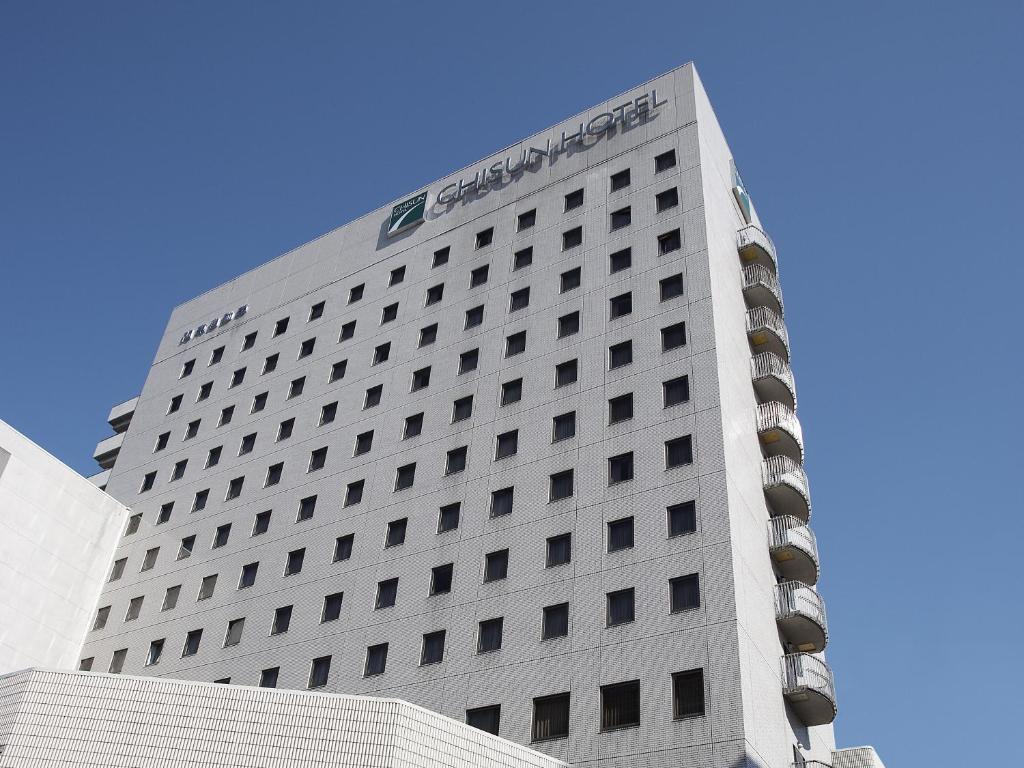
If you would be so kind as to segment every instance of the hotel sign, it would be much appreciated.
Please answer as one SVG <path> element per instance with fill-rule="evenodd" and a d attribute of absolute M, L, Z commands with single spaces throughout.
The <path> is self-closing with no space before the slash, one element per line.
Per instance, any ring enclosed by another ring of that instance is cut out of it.
<path fill-rule="evenodd" d="M 244 316 L 248 311 L 248 305 L 243 305 L 232 312 L 228 312 L 212 320 L 193 329 L 186 331 L 179 340 L 179 345 L 206 334 L 226 324 L 234 319 Z"/>
<path fill-rule="evenodd" d="M 393 207 L 386 234 L 390 237 L 423 222 L 426 204 L 427 192 L 425 191 Z"/>

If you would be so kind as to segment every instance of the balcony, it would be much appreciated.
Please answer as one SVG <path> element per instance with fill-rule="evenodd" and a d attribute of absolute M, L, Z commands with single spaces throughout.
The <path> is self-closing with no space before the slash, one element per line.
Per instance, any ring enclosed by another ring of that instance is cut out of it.
<path fill-rule="evenodd" d="M 775 603 L 777 624 L 784 638 L 799 651 L 818 653 L 823 651 L 828 641 L 827 622 L 823 600 L 817 592 L 806 584 L 794 580 L 775 585 Z"/>
<path fill-rule="evenodd" d="M 101 490 L 105 490 L 112 470 L 107 469 L 86 478 Z"/>
<path fill-rule="evenodd" d="M 139 397 L 137 396 L 129 400 L 114 406 L 111 410 L 108 416 L 108 422 L 112 428 L 116 433 L 122 433 L 126 431 L 131 421 L 139 401 Z"/>
<path fill-rule="evenodd" d="M 777 259 L 774 245 L 771 240 L 761 229 L 754 225 L 749 225 L 738 230 L 737 246 L 739 255 L 744 264 L 759 264 L 765 267 L 773 274 L 777 274 Z"/>
<path fill-rule="evenodd" d="M 99 442 L 94 451 L 93 457 L 102 470 L 107 470 L 113 467 L 124 440 L 124 433 L 122 432 L 111 436 Z"/>
<path fill-rule="evenodd" d="M 822 761 L 812 760 L 803 760 L 805 761 L 791 763 L 791 768 L 835 768 L 830 764 Z"/>
<path fill-rule="evenodd" d="M 747 335 L 754 354 L 769 352 L 774 354 L 788 364 L 790 360 L 790 352 L 788 332 L 782 319 L 779 315 L 767 307 L 755 307 L 747 311 L 746 320 Z"/>
<path fill-rule="evenodd" d="M 777 276 L 764 266 L 760 264 L 755 263 L 743 266 L 743 293 L 749 307 L 767 307 L 779 315 L 783 316 L 783 307 L 781 290 Z"/>
<path fill-rule="evenodd" d="M 792 516 L 781 516 L 768 520 L 769 540 L 769 552 L 776 568 L 782 577 L 788 581 L 796 581 L 815 586 L 819 576 L 819 557 L 814 533 L 804 521 Z"/>
<path fill-rule="evenodd" d="M 775 515 L 796 517 L 805 522 L 809 520 L 811 509 L 808 480 L 804 468 L 788 457 L 779 455 L 766 458 L 762 464 L 762 473 L 764 492 L 772 511 Z"/>
<path fill-rule="evenodd" d="M 760 402 L 778 401 L 788 406 L 791 410 L 795 410 L 797 401 L 793 374 L 789 365 L 777 355 L 771 352 L 763 352 L 753 356 L 751 363 L 751 375 L 755 391 Z"/>
<path fill-rule="evenodd" d="M 783 693 L 793 710 L 805 725 L 810 726 L 824 725 L 833 722 L 837 714 L 836 699 L 832 672 L 826 663 L 817 657 L 806 653 L 797 653 L 784 656 L 782 660 L 783 684 Z"/>
<path fill-rule="evenodd" d="M 785 456 L 799 464 L 803 464 L 803 447 L 802 428 L 793 410 L 779 402 L 770 402 L 757 405 L 757 430 L 762 447 L 767 456 Z"/>

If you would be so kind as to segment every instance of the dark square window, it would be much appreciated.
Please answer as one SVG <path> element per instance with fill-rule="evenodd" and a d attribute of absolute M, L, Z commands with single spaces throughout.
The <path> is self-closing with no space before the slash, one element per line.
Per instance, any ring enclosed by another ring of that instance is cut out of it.
<path fill-rule="evenodd" d="M 174 502 L 168 502 L 161 505 L 156 521 L 157 526 L 163 524 L 169 521 L 173 510 Z"/>
<path fill-rule="evenodd" d="M 195 655 L 198 652 L 203 631 L 201 628 L 187 633 L 183 649 L 181 654 L 183 658 Z"/>
<path fill-rule="evenodd" d="M 524 268 L 532 264 L 533 260 L 533 247 L 531 246 L 519 250 L 514 253 L 512 270 L 516 270 Z"/>
<path fill-rule="evenodd" d="M 266 406 L 269 393 L 265 392 L 254 396 L 250 413 L 256 413 L 262 411 Z M 222 422 L 223 424 L 223 417 Z"/>
<path fill-rule="evenodd" d="M 470 309 L 466 311 L 464 329 L 468 330 L 469 329 L 481 325 L 484 317 L 484 306 L 482 305 Z"/>
<path fill-rule="evenodd" d="M 610 227 L 612 231 L 631 225 L 631 207 L 627 206 L 612 212 L 610 216 Z"/>
<path fill-rule="evenodd" d="M 681 234 L 679 229 L 676 229 L 658 236 L 658 247 L 659 255 L 665 255 L 681 248 Z"/>
<path fill-rule="evenodd" d="M 360 284 L 350 288 L 348 302 L 349 304 L 357 302 L 363 298 L 365 288 L 365 284 Z"/>
<path fill-rule="evenodd" d="M 333 402 L 327 404 L 322 407 L 318 424 L 319 426 L 323 426 L 332 422 L 335 420 L 337 414 L 338 404 L 337 402 Z"/>
<path fill-rule="evenodd" d="M 273 667 L 262 670 L 260 676 L 259 687 L 268 688 L 277 688 L 280 669 L 279 667 Z"/>
<path fill-rule="evenodd" d="M 438 534 L 457 529 L 459 525 L 460 511 L 461 506 L 460 502 L 454 502 L 440 507 L 439 511 L 437 532 Z"/>
<path fill-rule="evenodd" d="M 341 330 L 339 337 L 339 342 L 345 341 L 354 337 L 356 326 L 356 321 L 352 320 L 343 324 Z"/>
<path fill-rule="evenodd" d="M 301 572 L 304 563 L 305 549 L 301 548 L 288 553 L 284 575 L 287 576 L 297 574 Z"/>
<path fill-rule="evenodd" d="M 273 334 L 274 337 L 280 336 L 286 332 L 289 324 L 289 318 L 280 319 L 276 322 Z"/>
<path fill-rule="evenodd" d="M 156 442 L 153 452 L 158 452 L 165 449 L 169 441 L 170 432 L 166 432 L 159 435 Z"/>
<path fill-rule="evenodd" d="M 555 370 L 555 386 L 556 388 L 576 382 L 578 377 L 578 359 L 573 359 L 556 365 Z"/>
<path fill-rule="evenodd" d="M 453 406 L 452 421 L 453 423 L 467 419 L 472 416 L 473 406 L 473 396 L 469 395 L 458 399 L 454 401 Z"/>
<path fill-rule="evenodd" d="M 526 350 L 526 330 L 509 335 L 506 339 L 505 352 L 505 358 L 520 354 Z"/>
<path fill-rule="evenodd" d="M 226 495 L 225 500 L 230 500 L 236 498 L 241 495 L 245 477 L 233 478 L 229 483 Z"/>
<path fill-rule="evenodd" d="M 494 735 L 498 735 L 500 722 L 500 705 L 494 705 L 492 706 L 484 707 L 467 710 L 466 715 L 466 723 L 471 726 L 483 731 Z"/>
<path fill-rule="evenodd" d="M 209 489 L 205 489 L 199 491 L 195 494 L 191 511 L 192 513 L 203 510 L 206 506 L 209 496 Z"/>
<path fill-rule="evenodd" d="M 687 435 L 667 441 L 665 442 L 666 469 L 670 469 L 681 466 L 693 464 L 692 435 Z"/>
<path fill-rule="evenodd" d="M 625 169 L 610 176 L 610 190 L 613 192 L 627 187 L 631 184 L 630 173 L 630 169 Z"/>
<path fill-rule="evenodd" d="M 677 188 L 673 187 L 656 195 L 656 208 L 658 213 L 668 210 L 674 207 L 678 206 L 679 201 Z"/>
<path fill-rule="evenodd" d="M 251 332 L 244 337 L 242 346 L 240 351 L 245 351 L 252 348 L 255 344 L 257 337 L 257 332 Z"/>
<path fill-rule="evenodd" d="M 122 577 L 127 562 L 127 558 L 122 558 L 117 560 L 113 563 L 110 575 L 108 579 L 108 582 L 118 581 Z"/>
<path fill-rule="evenodd" d="M 262 370 L 262 374 L 265 375 L 272 372 L 276 369 L 279 359 L 279 354 L 276 353 L 269 356 L 265 359 Z M 300 349 L 300 358 L 303 356 Z"/>
<path fill-rule="evenodd" d="M 685 322 L 680 322 L 661 329 L 662 350 L 667 351 L 684 346 L 686 343 L 686 329 Z"/>
<path fill-rule="evenodd" d="M 274 616 L 270 635 L 284 634 L 288 631 L 294 607 L 290 605 L 276 608 Z"/>
<path fill-rule="evenodd" d="M 574 437 L 576 433 L 576 412 L 574 411 L 553 417 L 552 442 L 556 442 Z"/>
<path fill-rule="evenodd" d="M 521 378 L 502 383 L 501 391 L 501 405 L 504 406 L 517 402 L 522 399 L 523 380 Z"/>
<path fill-rule="evenodd" d="M 609 346 L 609 369 L 615 369 L 633 363 L 632 340 L 628 340 Z"/>
<path fill-rule="evenodd" d="M 700 591 L 698 574 L 691 574 L 669 580 L 670 602 L 670 608 L 672 612 L 684 611 L 700 607 Z"/>
<path fill-rule="evenodd" d="M 632 293 L 628 292 L 611 298 L 609 301 L 610 317 L 613 320 L 632 313 Z"/>
<path fill-rule="evenodd" d="M 392 578 L 378 582 L 375 604 L 375 609 L 381 609 L 394 606 L 397 598 L 398 578 Z"/>
<path fill-rule="evenodd" d="M 335 547 L 333 557 L 333 562 L 338 562 L 350 559 L 353 550 L 354 540 L 354 534 L 347 534 L 336 538 Z"/>
<path fill-rule="evenodd" d="M 220 526 L 216 529 L 214 539 L 211 548 L 219 548 L 228 544 L 231 527 L 231 522 Z"/>
<path fill-rule="evenodd" d="M 580 327 L 580 316 L 579 311 L 574 311 L 558 318 L 558 325 L 557 332 L 558 338 L 563 338 L 574 334 L 578 332 Z"/>
<path fill-rule="evenodd" d="M 502 647 L 503 624 L 503 616 L 479 622 L 478 635 L 478 653 L 484 653 L 498 650 Z"/>
<path fill-rule="evenodd" d="M 421 329 L 420 332 L 418 346 L 421 348 L 435 343 L 437 338 L 438 323 L 434 323 Z"/>
<path fill-rule="evenodd" d="M 609 485 L 632 480 L 634 476 L 634 458 L 632 452 L 622 454 L 608 458 L 609 476 Z"/>
<path fill-rule="evenodd" d="M 266 533 L 269 528 L 270 520 L 271 522 L 272 511 L 268 510 L 259 513 L 255 516 L 253 529 L 251 535 L 254 536 L 260 535 Z"/>
<path fill-rule="evenodd" d="M 625 248 L 609 254 L 610 273 L 614 273 L 631 268 L 631 248 Z"/>
<path fill-rule="evenodd" d="M 514 487 L 510 486 L 502 489 L 496 490 L 491 493 L 490 514 L 491 519 L 511 514 L 513 510 L 514 498 Z"/>
<path fill-rule="evenodd" d="M 627 727 L 640 726 L 640 680 L 635 680 L 618 684 L 601 686 L 601 731 L 607 731 Z"/>
<path fill-rule="evenodd" d="M 158 664 L 161 658 L 165 641 L 164 639 L 151 641 L 145 665 L 147 666 Z M 229 645 L 226 641 L 224 645 Z"/>
<path fill-rule="evenodd" d="M 388 522 L 385 544 L 385 548 L 387 548 L 404 544 L 408 525 L 408 518 L 402 518 Z"/>
<path fill-rule="evenodd" d="M 568 469 L 550 475 L 549 501 L 556 501 L 571 497 L 574 492 L 574 470 Z"/>
<path fill-rule="evenodd" d="M 380 324 L 382 325 L 397 319 L 399 306 L 398 302 L 396 302 L 386 306 L 382 309 L 382 312 Z"/>
<path fill-rule="evenodd" d="M 430 287 L 427 291 L 426 295 L 425 306 L 429 306 L 438 303 L 442 300 L 444 291 L 444 284 L 443 283 Z"/>
<path fill-rule="evenodd" d="M 612 592 L 607 594 L 607 626 L 613 626 L 634 621 L 635 617 L 635 596 L 633 587 Z"/>
<path fill-rule="evenodd" d="M 191 422 L 187 425 L 183 440 L 188 440 L 197 436 L 201 423 L 201 419 L 198 419 Z"/>
<path fill-rule="evenodd" d="M 191 557 L 195 543 L 195 535 L 190 535 L 181 540 L 176 558 L 178 560 L 182 560 Z"/>
<path fill-rule="evenodd" d="M 376 385 L 366 390 L 364 400 L 364 410 L 377 406 L 380 403 L 383 389 L 383 385 Z"/>
<path fill-rule="evenodd" d="M 673 715 L 674 719 L 703 716 L 705 712 L 704 680 L 703 669 L 697 669 L 672 674 L 673 694 Z"/>
<path fill-rule="evenodd" d="M 176 412 L 180 407 L 184 396 L 179 394 L 171 398 L 167 411 L 168 415 L 169 414 Z"/>
<path fill-rule="evenodd" d="M 234 371 L 229 382 L 229 389 L 238 386 L 243 383 L 246 370 L 244 367 Z"/>
<path fill-rule="evenodd" d="M 424 413 L 417 413 L 406 418 L 403 433 L 403 439 L 408 439 L 420 435 L 422 431 L 423 419 Z"/>
<path fill-rule="evenodd" d="M 485 554 L 484 583 L 500 580 L 507 578 L 508 571 L 509 549 L 507 549 Z"/>
<path fill-rule="evenodd" d="M 420 664 L 425 665 L 439 663 L 443 661 L 446 634 L 445 629 L 423 634 L 422 648 Z"/>
<path fill-rule="evenodd" d="M 179 374 L 179 379 L 186 377 L 192 374 L 195 364 L 195 359 L 193 359 L 185 362 L 182 367 Z"/>
<path fill-rule="evenodd" d="M 430 377 L 431 369 L 430 366 L 414 371 L 412 376 L 411 391 L 413 392 L 421 390 L 428 387 L 430 382 Z"/>
<path fill-rule="evenodd" d="M 212 352 L 211 357 L 208 365 L 212 366 L 222 361 L 224 355 L 225 349 L 224 345 L 216 348 Z"/>
<path fill-rule="evenodd" d="M 634 544 L 634 518 L 630 516 L 607 523 L 608 533 L 608 541 L 607 548 L 609 553 L 625 549 L 633 548 Z"/>
<path fill-rule="evenodd" d="M 569 603 L 562 603 L 556 605 L 548 606 L 543 609 L 542 628 L 542 640 L 567 636 L 569 629 Z"/>
<path fill-rule="evenodd" d="M 328 450 L 327 446 L 312 450 L 307 472 L 313 472 L 321 469 L 325 466 Z"/>
<path fill-rule="evenodd" d="M 379 675 L 385 672 L 388 649 L 388 642 L 367 647 L 367 651 L 364 672 L 364 677 Z"/>
<path fill-rule="evenodd" d="M 534 712 L 531 733 L 531 741 L 537 742 L 568 737 L 569 729 L 569 716 L 570 694 L 566 692 L 561 694 L 536 698 L 534 700 Z"/>
<path fill-rule="evenodd" d="M 309 356 L 313 353 L 315 346 L 316 340 L 315 338 L 312 338 L 305 340 L 301 343 L 298 358 L 299 359 Z"/>
<path fill-rule="evenodd" d="M 581 267 L 576 267 L 560 274 L 560 292 L 564 293 L 579 287 L 581 283 Z"/>
<path fill-rule="evenodd" d="M 322 614 L 321 623 L 323 623 L 337 620 L 340 616 L 344 594 L 339 592 L 325 596 Z"/>
<path fill-rule="evenodd" d="M 512 430 L 498 435 L 496 441 L 495 460 L 499 460 L 516 454 L 518 450 L 518 430 Z"/>
<path fill-rule="evenodd" d="M 509 311 L 514 312 L 527 307 L 530 301 L 530 287 L 525 287 L 515 291 L 510 294 L 510 302 Z"/>
<path fill-rule="evenodd" d="M 311 519 L 314 515 L 317 499 L 317 495 L 311 495 L 300 500 L 297 513 L 297 522 L 305 521 Z"/>
<path fill-rule="evenodd" d="M 472 270 L 470 277 L 470 288 L 477 287 L 486 283 L 488 279 L 489 269 L 489 265 L 485 264 Z"/>
<path fill-rule="evenodd" d="M 375 348 L 372 360 L 372 365 L 377 365 L 388 360 L 390 355 L 391 342 L 386 342 L 379 345 Z"/>
<path fill-rule="evenodd" d="M 581 188 L 565 195 L 565 203 L 564 210 L 569 211 L 582 206 L 584 203 L 584 189 Z"/>
<path fill-rule="evenodd" d="M 218 576 L 217 574 L 207 576 L 202 579 L 197 601 L 201 601 L 210 598 L 214 595 Z M 254 583 L 258 563 L 253 563 L 245 567 L 240 575 L 239 589 Z"/>
<path fill-rule="evenodd" d="M 674 148 L 660 154 L 655 157 L 655 173 L 659 173 L 676 166 L 676 154 Z"/>
<path fill-rule="evenodd" d="M 356 437 L 354 448 L 354 456 L 358 456 L 369 452 L 372 448 L 374 432 L 373 429 L 359 434 Z"/>
<path fill-rule="evenodd" d="M 571 562 L 572 551 L 571 532 L 546 538 L 546 567 L 554 567 L 567 564 Z"/>
<path fill-rule="evenodd" d="M 308 321 L 312 321 L 318 319 L 323 316 L 325 307 L 325 301 L 321 301 L 311 306 L 308 318 Z"/>
<path fill-rule="evenodd" d="M 391 270 L 389 280 L 389 287 L 402 283 L 405 279 L 406 267 L 403 265 Z"/>
<path fill-rule="evenodd" d="M 416 463 L 410 463 L 399 467 L 396 471 L 396 476 L 394 489 L 396 492 L 413 487 L 415 478 Z"/>
<path fill-rule="evenodd" d="M 249 588 L 255 584 L 259 566 L 258 562 L 243 565 L 240 574 L 238 589 Z M 215 575 L 211 584 L 210 593 L 212 595 L 212 589 L 217 577 Z M 206 587 L 206 578 L 201 588 L 200 597 L 204 594 L 202 587 Z"/>
<path fill-rule="evenodd" d="M 492 244 L 494 231 L 493 227 L 490 227 L 477 233 L 475 237 L 475 247 L 479 249 Z"/>
<path fill-rule="evenodd" d="M 211 394 L 213 386 L 213 382 L 205 382 L 200 388 L 196 400 L 197 402 L 202 401 L 209 398 Z"/>
<path fill-rule="evenodd" d="M 460 354 L 458 374 L 461 375 L 474 370 L 477 368 L 479 359 L 479 349 L 471 349 Z"/>
<path fill-rule="evenodd" d="M 522 231 L 533 227 L 536 223 L 536 209 L 535 209 L 519 214 L 517 221 L 517 230 Z"/>
<path fill-rule="evenodd" d="M 664 302 L 683 295 L 684 289 L 683 277 L 681 273 L 661 279 L 659 283 L 660 291 L 660 299 Z"/>
<path fill-rule="evenodd" d="M 434 252 L 432 260 L 432 268 L 442 266 L 448 263 L 450 255 L 450 247 L 447 246 Z"/>
<path fill-rule="evenodd" d="M 467 447 L 463 446 L 455 449 L 449 450 L 446 456 L 446 463 L 445 474 L 448 475 L 454 474 L 465 470 L 467 458 Z"/>
<path fill-rule="evenodd" d="M 279 442 L 291 437 L 294 427 L 294 418 L 290 418 L 280 422 L 276 440 Z"/>
<path fill-rule="evenodd" d="M 346 487 L 346 494 L 344 504 L 345 507 L 352 506 L 362 501 L 365 480 L 358 480 L 349 483 Z"/>
<path fill-rule="evenodd" d="M 562 238 L 562 250 L 568 250 L 581 245 L 583 241 L 583 230 L 582 226 L 577 226 L 563 233 Z"/>
<path fill-rule="evenodd" d="M 127 526 L 125 531 L 124 536 L 128 536 L 137 532 L 140 526 L 142 518 L 142 513 L 135 513 L 129 517 Z"/>
<path fill-rule="evenodd" d="M 687 402 L 690 398 L 688 376 L 685 375 L 663 382 L 663 391 L 664 407 L 670 407 L 678 404 Z"/>
<path fill-rule="evenodd" d="M 609 399 L 608 403 L 609 407 L 609 423 L 614 424 L 623 421 L 629 420 L 633 418 L 633 393 L 627 393 L 622 395 Z"/>
<path fill-rule="evenodd" d="M 429 594 L 432 596 L 442 594 L 450 593 L 452 589 L 454 566 L 453 562 L 448 564 L 440 565 L 432 568 Z"/>
<path fill-rule="evenodd" d="M 239 456 L 247 454 L 253 451 L 257 437 L 257 433 L 251 433 L 242 437 L 239 448 L 238 453 Z"/>
<path fill-rule="evenodd" d="M 320 688 L 326 686 L 329 678 L 331 660 L 331 656 L 325 656 L 314 659 L 312 663 L 307 687 L 310 689 Z"/>
<path fill-rule="evenodd" d="M 304 387 L 305 377 L 301 377 L 294 380 L 290 384 L 288 394 L 288 398 L 293 398 L 302 394 Z"/>

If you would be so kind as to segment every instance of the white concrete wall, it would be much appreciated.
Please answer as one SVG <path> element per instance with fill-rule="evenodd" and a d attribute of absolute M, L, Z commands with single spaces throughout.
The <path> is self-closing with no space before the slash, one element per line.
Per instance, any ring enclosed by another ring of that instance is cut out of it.
<path fill-rule="evenodd" d="M 125 507 L 0 420 L 0 674 L 32 666 L 71 668 L 77 665 L 79 651 L 92 621 L 97 601 L 107 577 L 113 553 L 128 516 Z"/>

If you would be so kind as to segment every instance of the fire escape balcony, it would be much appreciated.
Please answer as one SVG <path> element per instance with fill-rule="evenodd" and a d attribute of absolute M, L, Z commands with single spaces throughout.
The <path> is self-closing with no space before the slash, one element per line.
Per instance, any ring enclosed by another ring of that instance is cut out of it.
<path fill-rule="evenodd" d="M 763 487 L 765 495 L 774 514 L 794 516 L 805 522 L 809 520 L 811 508 L 808 479 L 802 466 L 787 456 L 781 455 L 766 458 L 762 464 Z"/>
<path fill-rule="evenodd" d="M 780 316 L 784 315 L 781 290 L 777 276 L 765 266 L 754 262 L 743 267 L 743 291 L 748 307 L 767 307 Z"/>
<path fill-rule="evenodd" d="M 758 306 L 748 310 L 746 316 L 746 326 L 748 338 L 752 349 L 755 355 L 765 352 L 771 352 L 788 364 L 790 360 L 790 350 L 788 332 L 781 316 L 768 307 Z"/>
<path fill-rule="evenodd" d="M 769 541 L 769 552 L 777 570 L 784 579 L 811 585 L 816 584 L 819 576 L 819 557 L 814 533 L 804 521 L 792 516 L 774 517 L 768 521 Z"/>
<path fill-rule="evenodd" d="M 791 369 L 787 362 L 777 355 L 771 352 L 763 352 L 753 356 L 751 362 L 751 375 L 754 388 L 760 402 L 779 401 L 795 411 L 797 402 L 794 377 Z"/>
<path fill-rule="evenodd" d="M 829 666 L 821 659 L 808 653 L 797 653 L 784 656 L 782 660 L 783 674 L 783 693 L 793 710 L 805 725 L 810 726 L 824 725 L 833 722 L 837 714 L 837 707 L 833 676 Z"/>
<path fill-rule="evenodd" d="M 784 638 L 799 651 L 817 653 L 823 651 L 828 641 L 827 621 L 823 599 L 815 590 L 806 584 L 795 581 L 788 581 L 776 585 L 775 596 L 776 619 L 780 630 Z"/>
<path fill-rule="evenodd" d="M 777 261 L 776 252 L 773 242 L 761 229 L 754 225 L 749 225 L 738 230 L 737 246 L 739 255 L 744 264 L 757 263 L 769 269 L 773 274 L 777 274 Z"/>
<path fill-rule="evenodd" d="M 794 411 L 781 402 L 770 402 L 757 405 L 757 430 L 762 447 L 767 456 L 786 456 L 799 464 L 803 464 L 803 446 L 802 429 Z"/>

